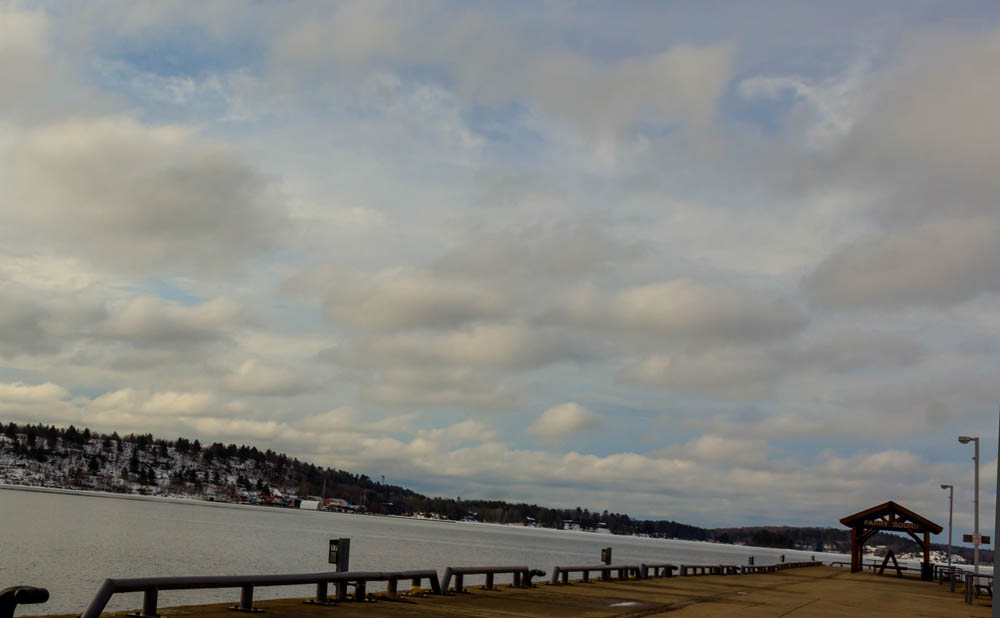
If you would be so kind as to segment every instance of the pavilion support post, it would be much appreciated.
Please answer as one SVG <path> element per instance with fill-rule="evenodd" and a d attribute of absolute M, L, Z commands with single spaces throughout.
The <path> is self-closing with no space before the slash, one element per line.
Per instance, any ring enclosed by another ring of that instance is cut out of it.
<path fill-rule="evenodd" d="M 921 579 L 925 581 L 933 581 L 933 568 L 930 562 L 930 532 L 925 530 L 923 543 L 924 549 L 924 559 L 921 568 Z"/>
<path fill-rule="evenodd" d="M 856 527 L 852 527 L 851 544 L 851 572 L 857 572 L 857 551 L 858 535 L 858 531 Z"/>
<path fill-rule="evenodd" d="M 857 572 L 862 570 L 862 560 L 863 552 L 862 548 L 863 544 L 861 530 L 856 528 L 854 532 L 854 553 L 852 561 L 852 571 Z"/>

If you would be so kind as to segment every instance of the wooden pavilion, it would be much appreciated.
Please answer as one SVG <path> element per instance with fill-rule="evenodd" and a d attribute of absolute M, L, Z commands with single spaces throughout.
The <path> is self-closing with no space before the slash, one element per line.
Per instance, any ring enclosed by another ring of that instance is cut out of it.
<path fill-rule="evenodd" d="M 911 536 L 924 551 L 922 575 L 925 579 L 929 577 L 930 549 L 930 534 L 939 534 L 942 530 L 941 526 L 892 501 L 889 501 L 846 517 L 840 520 L 843 525 L 852 528 L 851 572 L 861 571 L 863 567 L 863 548 L 866 541 L 877 532 L 905 532 Z"/>

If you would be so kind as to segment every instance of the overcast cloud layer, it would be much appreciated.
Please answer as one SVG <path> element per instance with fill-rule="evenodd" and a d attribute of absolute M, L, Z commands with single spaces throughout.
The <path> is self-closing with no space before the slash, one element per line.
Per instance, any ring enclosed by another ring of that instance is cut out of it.
<path fill-rule="evenodd" d="M 442 495 L 520 500 L 714 525 L 790 524 L 833 525 L 842 516 L 891 498 L 941 522 L 948 517 L 942 483 L 956 484 L 956 530 L 971 531 L 971 449 L 956 443 L 959 433 L 983 436 L 983 521 L 992 521 L 1000 360 L 1000 80 L 1000 13 L 994 3 L 840 3 L 806 9 L 799 3 L 771 3 L 763 20 L 747 2 L 703 13 L 695 5 L 348 2 L 101 2 L 79 4 L 0 1 L 0 419 L 255 444 Z"/>

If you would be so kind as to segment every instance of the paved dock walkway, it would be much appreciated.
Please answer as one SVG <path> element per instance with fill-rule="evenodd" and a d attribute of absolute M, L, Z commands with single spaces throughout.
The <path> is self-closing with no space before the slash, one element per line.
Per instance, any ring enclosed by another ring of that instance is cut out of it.
<path fill-rule="evenodd" d="M 851 574 L 846 568 L 811 567 L 758 575 L 681 577 L 611 582 L 577 583 L 566 586 L 540 584 L 531 590 L 502 587 L 492 592 L 473 588 L 469 593 L 361 603 L 345 602 L 331 608 L 306 605 L 300 600 L 259 601 L 256 605 L 264 611 L 263 618 L 379 618 L 387 616 L 420 618 L 443 617 L 579 617 L 583 618 L 634 617 L 706 618 L 711 617 L 769 618 L 918 617 L 990 617 L 991 600 L 981 598 L 973 607 L 964 603 L 962 593 L 949 593 L 947 586 L 906 578 L 865 573 Z M 207 618 L 233 618 L 239 614 L 229 611 L 225 604 L 160 609 L 162 616 L 195 616 Z"/>

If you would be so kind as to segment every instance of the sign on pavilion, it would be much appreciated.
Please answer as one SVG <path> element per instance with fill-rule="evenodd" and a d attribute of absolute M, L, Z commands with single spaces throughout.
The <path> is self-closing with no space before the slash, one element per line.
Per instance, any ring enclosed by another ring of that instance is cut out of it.
<path fill-rule="evenodd" d="M 851 545 L 851 572 L 861 571 L 863 567 L 864 544 L 870 537 L 879 532 L 905 532 L 914 539 L 924 552 L 923 563 L 928 566 L 930 559 L 930 534 L 939 534 L 942 530 L 941 526 L 892 501 L 884 503 L 846 517 L 840 520 L 843 525 L 852 528 Z M 929 569 L 925 566 L 923 573 L 925 580 L 929 574 Z"/>

